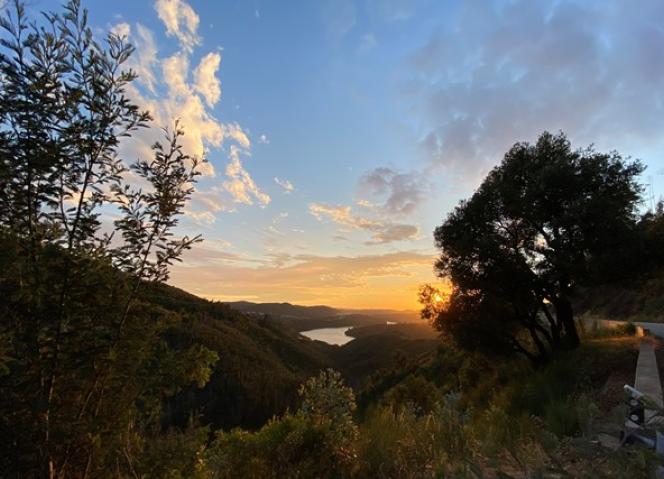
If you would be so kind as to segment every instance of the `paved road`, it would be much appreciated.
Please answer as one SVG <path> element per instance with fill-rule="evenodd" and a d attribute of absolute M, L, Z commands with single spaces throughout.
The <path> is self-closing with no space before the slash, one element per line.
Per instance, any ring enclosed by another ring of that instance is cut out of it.
<path fill-rule="evenodd" d="M 650 331 L 650 333 L 654 335 L 664 339 L 664 323 L 659 323 L 639 322 L 635 322 L 634 324 Z"/>
<path fill-rule="evenodd" d="M 663 403 L 662 387 L 656 358 L 652 341 L 641 341 L 635 376 L 635 388 L 653 398 L 661 407 Z"/>

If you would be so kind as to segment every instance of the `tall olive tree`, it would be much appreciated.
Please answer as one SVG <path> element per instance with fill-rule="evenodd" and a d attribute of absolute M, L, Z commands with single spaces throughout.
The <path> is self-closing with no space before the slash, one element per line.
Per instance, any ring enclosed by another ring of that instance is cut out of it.
<path fill-rule="evenodd" d="M 534 144 L 516 143 L 505 155 L 501 164 L 492 170 L 472 197 L 460 203 L 434 232 L 436 244 L 442 253 L 435 266 L 440 276 L 452 280 L 453 290 L 446 308 L 429 317 L 443 330 L 450 333 L 465 345 L 503 351 L 518 351 L 537 361 L 545 361 L 552 350 L 577 346 L 580 340 L 575 323 L 571 299 L 574 288 L 588 276 L 592 258 L 607 254 L 634 231 L 641 189 L 637 179 L 643 168 L 639 162 L 626 160 L 617 153 L 600 153 L 591 148 L 575 151 L 564 134 L 553 135 L 545 131 Z"/>
<path fill-rule="evenodd" d="M 0 381 L 0 466 L 8 476 L 83 477 L 130 474 L 135 465 L 134 455 L 144 429 L 157 426 L 161 398 L 193 381 L 204 382 L 213 356 L 200 348 L 178 352 L 169 347 L 162 334 L 176 319 L 143 303 L 137 295 L 142 282 L 166 280 L 169 265 L 199 238 L 175 237 L 174 229 L 195 184 L 199 160 L 187 156 L 180 147 L 181 130 L 178 125 L 166 134 L 166 143 L 153 145 L 154 159 L 138 159 L 130 168 L 142 179 L 141 188 L 128 184 L 128 167 L 117 151 L 121 140 L 149 123 L 151 117 L 130 100 L 125 89 L 137 76 L 124 66 L 134 49 L 112 33 L 103 44 L 96 41 L 79 0 L 68 0 L 62 13 L 47 12 L 37 20 L 29 20 L 21 0 L 14 0 L 0 16 L 0 250 L 0 360 L 4 374 Z M 105 224 L 111 234 L 102 233 L 103 213 L 115 210 L 120 219 Z"/>

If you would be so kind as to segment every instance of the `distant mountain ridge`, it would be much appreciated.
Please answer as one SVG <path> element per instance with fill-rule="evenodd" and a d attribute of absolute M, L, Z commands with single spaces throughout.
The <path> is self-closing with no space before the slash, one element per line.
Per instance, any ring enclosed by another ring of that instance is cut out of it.
<path fill-rule="evenodd" d="M 268 318 L 286 325 L 298 331 L 329 327 L 352 326 L 363 326 L 389 323 L 411 323 L 420 321 L 419 313 L 414 311 L 403 311 L 379 309 L 375 310 L 365 309 L 343 309 L 320 305 L 314 306 L 305 306 L 288 303 L 256 303 L 244 301 L 223 303 L 233 309 L 256 318 Z"/>
<path fill-rule="evenodd" d="M 390 316 L 411 317 L 415 319 L 419 318 L 419 312 L 411 310 L 369 309 L 336 308 L 323 305 L 308 306 L 298 305 L 286 302 L 276 303 L 258 303 L 246 301 L 223 302 L 235 310 L 245 313 L 265 314 L 283 317 L 302 318 L 328 318 L 332 316 L 355 315 L 378 316 Z"/>
<path fill-rule="evenodd" d="M 254 314 L 269 315 L 284 318 L 299 318 L 301 319 L 322 318 L 344 314 L 343 311 L 327 306 L 302 306 L 289 303 L 256 303 L 244 301 L 238 301 L 236 302 L 225 302 L 230 307 L 246 314 Z"/>

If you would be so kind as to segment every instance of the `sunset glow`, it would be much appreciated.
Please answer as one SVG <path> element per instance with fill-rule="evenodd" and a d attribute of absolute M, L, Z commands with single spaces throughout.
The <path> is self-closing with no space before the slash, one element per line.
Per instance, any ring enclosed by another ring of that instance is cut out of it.
<path fill-rule="evenodd" d="M 152 112 L 157 125 L 168 126 L 177 117 L 186 131 L 184 146 L 189 153 L 208 156 L 198 187 L 179 230 L 183 234 L 202 234 L 205 241 L 184 255 L 183 262 L 175 266 L 170 283 L 201 296 L 223 300 L 280 301 L 348 307 L 417 308 L 416 292 L 419 284 L 434 282 L 432 231 L 460 199 L 468 196 L 511 144 L 536 137 L 541 131 L 566 131 L 575 145 L 595 144 L 598 150 L 627 152 L 648 164 L 654 199 L 659 195 L 664 146 L 661 101 L 662 70 L 646 54 L 664 45 L 663 33 L 645 20 L 662 16 L 659 2 L 646 2 L 637 10 L 619 2 L 547 3 L 490 2 L 486 4 L 423 1 L 223 2 L 160 0 L 153 2 L 114 1 L 93 3 L 97 31 L 124 35 L 137 49 L 130 62 L 139 77 L 130 90 L 135 101 Z M 141 132 L 122 148 L 127 159 L 146 154 L 160 132 L 156 128 Z"/>

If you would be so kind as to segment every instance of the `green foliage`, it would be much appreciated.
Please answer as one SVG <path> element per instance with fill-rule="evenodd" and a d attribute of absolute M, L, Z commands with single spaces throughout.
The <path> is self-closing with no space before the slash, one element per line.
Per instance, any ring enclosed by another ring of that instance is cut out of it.
<path fill-rule="evenodd" d="M 136 477 L 141 477 L 147 479 L 205 479 L 209 478 L 205 460 L 205 451 L 207 446 L 209 434 L 209 427 L 196 427 L 192 425 L 185 430 L 171 429 L 152 438 L 146 438 L 140 435 L 136 437 L 136 445 L 137 451 L 131 451 L 131 455 L 140 458 L 133 466 L 131 473 Z"/>
<path fill-rule="evenodd" d="M 586 285 L 578 291 L 574 298 L 574 305 L 580 313 L 590 316 L 606 319 L 634 322 L 661 322 L 664 308 L 664 271 L 660 269 L 655 269 L 648 272 L 621 279 L 617 281 L 596 283 Z"/>
<path fill-rule="evenodd" d="M 394 408 L 402 407 L 406 407 L 415 413 L 429 413 L 435 408 L 441 398 L 438 390 L 432 382 L 420 375 L 409 375 L 406 379 L 393 388 L 388 391 L 384 397 L 384 402 Z"/>
<path fill-rule="evenodd" d="M 360 429 L 358 448 L 359 464 L 356 477 L 390 478 L 395 477 L 411 478 L 426 477 L 478 477 L 474 441 L 467 431 L 467 416 L 459 407 L 458 398 L 453 395 L 449 395 L 435 404 L 429 413 L 423 414 L 405 405 L 376 409 L 370 413 Z"/>
<path fill-rule="evenodd" d="M 143 181 L 140 189 L 128 183 L 128 169 L 118 152 L 119 141 L 146 125 L 151 118 L 130 101 L 125 90 L 137 76 L 123 67 L 134 49 L 112 34 L 103 44 L 96 41 L 79 0 L 68 1 L 61 12 L 46 12 L 37 20 L 29 20 L 21 0 L 14 0 L 0 20 L 0 73 L 3 81 L 0 93 L 0 385 L 0 468 L 6 476 L 35 477 L 115 477 L 134 474 L 143 467 L 138 445 L 152 442 L 161 434 L 162 402 L 192 384 L 202 386 L 208 379 L 218 355 L 196 344 L 178 345 L 168 341 L 169 332 L 178 328 L 182 317 L 139 299 L 143 284 L 167 280 L 169 266 L 199 238 L 175 238 L 173 230 L 193 189 L 200 160 L 183 155 L 180 144 L 183 133 L 177 126 L 166 134 L 166 146 L 156 142 L 152 159 L 140 158 L 130 167 Z M 119 219 L 113 224 L 116 241 L 102 231 L 102 213 L 115 210 Z"/>
<path fill-rule="evenodd" d="M 192 412 L 200 412 L 200 420 L 214 429 L 241 427 L 252 429 L 262 427 L 270 418 L 298 405 L 297 389 L 305 380 L 330 364 L 331 360 L 326 353 L 328 349 L 270 321 L 251 319 L 221 303 L 210 302 L 166 285 L 147 285 L 142 294 L 145 300 L 158 305 L 181 318 L 176 328 L 168 332 L 168 341 L 179 348 L 202 347 L 216 353 L 219 357 L 212 370 L 210 379 L 201 390 L 192 385 L 167 401 L 168 421 L 181 427 L 186 425 Z"/>
<path fill-rule="evenodd" d="M 373 378 L 371 389 L 359 396 L 370 404 L 360 425 L 360 437 L 369 434 L 366 447 L 358 448 L 358 461 L 371 461 L 376 476 L 381 464 L 391 464 L 390 459 L 395 457 L 394 450 L 410 440 L 411 434 L 399 430 L 394 422 L 403 408 L 416 421 L 431 414 L 412 407 L 408 391 L 416 384 L 431 391 L 430 395 L 440 401 L 441 395 L 453 391 L 458 393 L 454 409 L 464 418 L 462 429 L 455 433 L 469 444 L 470 452 L 463 457 L 472 458 L 469 464 L 461 465 L 466 474 L 476 471 L 473 464 L 489 477 L 503 473 L 510 477 L 536 477 L 540 474 L 551 473 L 581 477 L 641 477 L 644 465 L 635 460 L 631 451 L 615 452 L 600 448 L 594 440 L 598 425 L 607 421 L 606 416 L 622 403 L 621 378 L 632 374 L 636 363 L 635 338 L 617 336 L 607 339 L 589 335 L 583 345 L 576 350 L 562 351 L 546 365 L 535 368 L 521 358 L 496 358 L 489 360 L 483 355 L 473 355 L 450 344 L 441 346 L 436 355 L 422 361 L 418 366 L 406 366 L 403 371 L 392 371 Z M 618 374 L 616 393 L 607 395 L 607 384 L 614 374 Z M 621 428 L 622 416 L 618 413 L 616 429 Z M 382 409 L 376 408 L 377 403 L 386 404 Z M 429 454 L 428 459 L 420 458 L 418 464 L 433 457 Z M 456 464 L 451 457 L 449 466 Z M 370 443 L 378 445 L 373 450 Z"/>
<path fill-rule="evenodd" d="M 619 332 L 623 335 L 633 336 L 636 335 L 637 331 L 637 327 L 636 326 L 632 321 L 627 321 L 625 325 L 620 328 L 619 327 Z"/>
<path fill-rule="evenodd" d="M 210 449 L 208 463 L 213 478 L 245 477 L 250 478 L 269 478 L 348 477 L 355 459 L 354 442 L 358 431 L 352 417 L 355 404 L 352 390 L 344 385 L 339 374 L 332 370 L 321 371 L 318 377 L 309 379 L 300 389 L 302 400 L 301 408 L 294 414 L 286 414 L 280 419 L 274 419 L 255 433 L 237 430 L 226 433 L 219 433 Z"/>
<path fill-rule="evenodd" d="M 303 416 L 311 423 L 329 430 L 336 436 L 332 438 L 341 449 L 347 446 L 342 441 L 351 440 L 357 432 L 353 421 L 352 414 L 356 407 L 354 392 L 348 387 L 344 386 L 340 373 L 329 369 L 320 373 L 318 377 L 311 378 L 299 388 L 299 394 L 303 400 L 300 410 Z"/>

